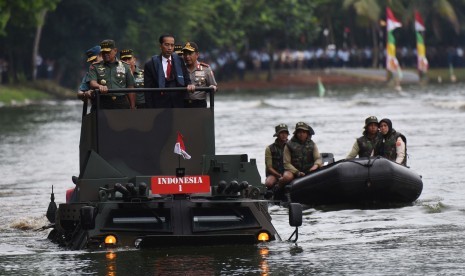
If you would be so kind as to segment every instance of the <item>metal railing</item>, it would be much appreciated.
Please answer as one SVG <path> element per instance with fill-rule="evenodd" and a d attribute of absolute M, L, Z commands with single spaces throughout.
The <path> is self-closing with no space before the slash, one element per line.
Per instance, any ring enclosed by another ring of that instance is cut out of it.
<path fill-rule="evenodd" d="M 168 87 L 166 88 L 128 88 L 112 89 L 108 89 L 107 93 L 103 94 L 97 89 L 93 90 L 95 103 L 97 109 L 100 109 L 100 95 L 123 94 L 135 93 L 158 92 L 165 92 L 169 93 L 180 92 L 188 92 L 186 87 Z M 213 109 L 214 107 L 214 88 L 210 87 L 196 87 L 194 91 L 201 91 L 209 93 L 210 108 Z M 84 101 L 83 112 L 83 117 L 87 112 L 87 101 Z"/>

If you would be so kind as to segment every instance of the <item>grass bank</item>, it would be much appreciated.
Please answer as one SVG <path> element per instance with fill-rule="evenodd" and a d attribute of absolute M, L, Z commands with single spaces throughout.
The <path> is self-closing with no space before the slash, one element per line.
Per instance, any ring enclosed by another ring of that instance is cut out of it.
<path fill-rule="evenodd" d="M 51 81 L 42 80 L 44 81 L 26 82 L 18 84 L 12 85 L 0 85 L 0 105 L 11 105 L 22 104 L 30 102 L 34 102 L 42 100 L 53 99 L 68 99 L 75 98 L 75 93 L 69 89 L 62 87 L 55 83 Z"/>
<path fill-rule="evenodd" d="M 285 91 L 301 87 L 315 87 L 320 76 L 325 85 L 356 85 L 374 83 L 373 74 L 368 74 L 347 68 L 345 75 L 335 70 L 276 70 L 272 81 L 267 81 L 267 71 L 254 72 L 248 71 L 242 80 L 237 76 L 231 76 L 227 79 L 222 80 L 218 80 L 219 87 L 221 91 L 252 91 L 256 90 L 263 91 L 281 89 Z M 40 80 L 33 82 L 26 82 L 14 85 L 0 85 L 0 106 L 5 105 L 11 105 L 50 99 L 76 99 L 76 92 L 61 86 L 52 81 L 46 80 Z M 459 83 L 465 82 L 465 68 L 456 68 L 452 71 L 449 68 L 433 68 L 429 70 L 427 75 L 430 83 L 450 83 L 454 82 Z M 375 83 L 379 84 L 384 82 L 385 74 L 383 70 L 373 69 L 378 72 L 376 77 L 378 77 Z M 406 71 L 416 72 L 414 68 L 403 68 Z M 453 71 L 454 78 L 450 78 Z"/>
<path fill-rule="evenodd" d="M 30 101 L 36 101 L 48 99 L 52 98 L 52 96 L 42 91 L 32 88 L 20 85 L 11 85 L 7 86 L 1 85 L 0 88 L 0 102 L 6 105 L 13 105 L 18 103 L 22 103 Z"/>

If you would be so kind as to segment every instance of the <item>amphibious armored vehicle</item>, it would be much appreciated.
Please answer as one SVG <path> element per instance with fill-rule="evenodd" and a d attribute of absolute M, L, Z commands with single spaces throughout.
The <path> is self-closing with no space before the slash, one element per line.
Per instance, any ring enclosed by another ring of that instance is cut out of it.
<path fill-rule="evenodd" d="M 264 190 L 255 160 L 245 154 L 229 155 L 215 155 L 214 113 L 214 94 L 210 94 L 210 106 L 206 108 L 133 109 L 99 109 L 99 94 L 96 90 L 95 107 L 89 112 L 86 103 L 83 108 L 80 144 L 80 174 L 72 179 L 76 186 L 68 191 L 66 203 L 55 205 L 53 190 L 47 216 L 53 226 L 48 239 L 70 249 L 121 247 L 147 247 L 201 244 L 229 244 L 244 243 L 249 244 L 280 239 L 267 210 L 268 201 L 263 198 Z M 300 226 L 302 221 L 300 204 L 290 212 L 290 226 Z M 185 144 L 185 150 L 192 158 L 185 159 L 174 152 L 175 145 L 180 142 Z M 146 92 L 158 89 L 111 89 L 109 93 Z M 186 88 L 162 89 L 169 94 Z M 210 88 L 199 89 L 210 93 Z"/>

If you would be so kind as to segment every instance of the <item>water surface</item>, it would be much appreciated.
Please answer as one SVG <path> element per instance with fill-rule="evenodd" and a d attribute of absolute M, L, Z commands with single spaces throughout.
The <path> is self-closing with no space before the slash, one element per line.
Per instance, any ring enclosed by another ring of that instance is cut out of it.
<path fill-rule="evenodd" d="M 465 191 L 462 165 L 465 161 L 465 134 L 461 127 L 465 119 L 465 93 L 461 86 L 424 86 L 405 87 L 403 92 L 394 92 L 382 87 L 339 88 L 327 91 L 325 98 L 318 98 L 315 91 L 217 93 L 215 111 L 216 150 L 218 154 L 231 154 L 246 153 L 257 161 L 262 178 L 264 178 L 264 148 L 273 141 L 274 126 L 280 123 L 288 124 L 292 133 L 296 122 L 304 121 L 310 124 L 316 132 L 313 138 L 321 152 L 333 152 L 336 160 L 343 159 L 350 149 L 355 139 L 361 135 L 364 119 L 370 115 L 391 118 L 394 128 L 408 137 L 408 165 L 423 177 L 424 189 L 419 199 L 411 205 L 378 209 L 357 207 L 343 208 L 326 206 L 305 209 L 303 226 L 299 230 L 299 241 L 295 244 L 284 241 L 255 246 L 226 246 L 171 248 L 148 250 L 119 250 L 111 252 L 64 251 L 45 239 L 49 231 L 35 231 L 48 224 L 45 215 L 53 184 L 57 202 L 64 202 L 66 189 L 72 187 L 71 176 L 78 175 L 78 153 L 81 107 L 78 101 L 44 103 L 21 107 L 0 107 L 0 234 L 0 274 L 23 275 L 161 275 L 313 275 L 464 275 L 465 244 L 464 240 Z M 287 209 L 273 205 L 270 209 L 274 224 L 283 239 L 287 239 L 294 230 L 288 226 Z"/>

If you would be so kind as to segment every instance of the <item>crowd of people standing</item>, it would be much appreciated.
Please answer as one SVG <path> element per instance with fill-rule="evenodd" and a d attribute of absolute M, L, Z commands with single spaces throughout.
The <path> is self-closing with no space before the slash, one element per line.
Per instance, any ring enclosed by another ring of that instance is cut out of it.
<path fill-rule="evenodd" d="M 270 69 L 272 59 L 276 69 L 282 69 L 299 70 L 304 69 L 349 68 L 371 68 L 374 66 L 378 68 L 385 68 L 385 49 L 381 49 L 376 60 L 374 54 L 372 47 L 365 47 L 361 48 L 355 47 L 350 48 L 346 47 L 338 48 L 332 44 L 327 47 L 312 47 L 304 50 L 290 49 L 275 50 L 272 54 L 273 58 L 269 52 L 265 50 L 250 50 L 242 55 L 233 50 L 215 50 L 203 52 L 202 59 L 209 63 L 214 71 L 218 80 L 228 79 L 235 76 L 241 79 L 246 71 L 261 71 Z M 465 57 L 463 47 L 427 47 L 426 53 L 428 61 L 430 67 L 465 67 Z M 415 48 L 403 47 L 398 46 L 396 56 L 402 68 L 417 68 L 417 54 Z M 376 64 L 373 63 L 377 60 Z"/>

